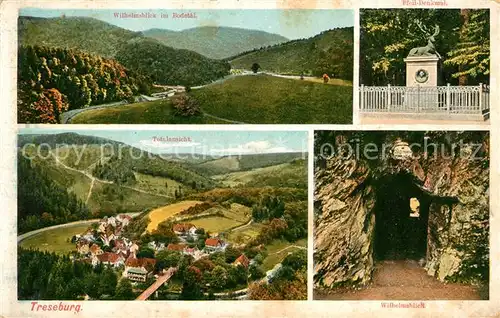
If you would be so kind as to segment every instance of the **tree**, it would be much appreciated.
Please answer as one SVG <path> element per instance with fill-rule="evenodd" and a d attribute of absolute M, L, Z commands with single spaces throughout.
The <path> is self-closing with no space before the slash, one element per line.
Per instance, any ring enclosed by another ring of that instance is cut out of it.
<path fill-rule="evenodd" d="M 420 21 L 424 25 L 433 26 L 437 24 L 440 28 L 440 35 L 436 40 L 436 49 L 443 56 L 456 47 L 459 35 L 457 31 L 461 24 L 460 17 L 460 10 L 456 9 L 365 9 L 360 11 L 360 83 L 367 85 L 405 85 L 406 79 L 404 59 L 412 48 L 423 46 L 427 41 L 426 36 L 419 28 L 416 21 Z M 457 68 L 450 68 L 445 62 L 445 66 L 442 70 L 444 80 L 448 82 L 452 80 L 451 75 Z"/>
<path fill-rule="evenodd" d="M 232 246 L 228 246 L 225 251 L 225 258 L 227 263 L 232 263 L 242 254 L 240 250 L 237 249 Z"/>
<path fill-rule="evenodd" d="M 203 293 L 201 283 L 203 276 L 201 272 L 197 267 L 193 266 L 189 266 L 186 270 L 184 276 L 182 289 L 180 298 L 184 300 L 196 300 L 203 299 Z"/>
<path fill-rule="evenodd" d="M 262 269 L 258 266 L 254 264 L 251 264 L 249 268 L 249 272 L 252 279 L 255 280 L 262 278 L 266 275 L 265 274 Z"/>
<path fill-rule="evenodd" d="M 117 284 L 117 277 L 113 270 L 108 268 L 106 268 L 102 273 L 99 278 L 98 292 L 100 296 L 106 295 L 110 296 L 114 296 Z"/>
<path fill-rule="evenodd" d="M 462 24 L 460 34 L 460 38 L 455 48 L 448 53 L 448 58 L 444 63 L 445 65 L 458 67 L 456 72 L 452 74 L 452 78 L 459 78 L 460 85 L 465 85 L 470 80 L 480 81 L 488 83 L 490 70 L 490 49 L 489 10 L 481 9 L 476 10 L 468 9 L 461 9 Z"/>
<path fill-rule="evenodd" d="M 146 246 L 142 246 L 139 250 L 137 254 L 137 258 L 153 258 L 155 257 L 155 253 L 154 250 Z"/>
<path fill-rule="evenodd" d="M 308 259 L 306 250 L 300 250 L 287 256 L 286 256 L 282 263 L 283 266 L 288 266 L 292 268 L 296 271 L 296 270 L 305 269 L 307 268 L 307 261 Z"/>
<path fill-rule="evenodd" d="M 251 69 L 254 72 L 252 73 L 257 73 L 260 68 L 261 68 L 259 64 L 255 62 L 255 63 L 252 64 Z"/>
<path fill-rule="evenodd" d="M 134 298 L 134 294 L 133 291 L 132 286 L 129 280 L 125 278 L 122 278 L 118 283 L 115 294 L 115 299 L 120 300 L 130 300 Z"/>

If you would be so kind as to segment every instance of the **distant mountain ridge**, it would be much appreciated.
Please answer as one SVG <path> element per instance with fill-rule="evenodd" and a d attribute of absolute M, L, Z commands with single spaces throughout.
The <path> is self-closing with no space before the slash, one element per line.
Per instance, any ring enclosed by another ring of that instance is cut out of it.
<path fill-rule="evenodd" d="M 43 144 L 47 144 L 53 146 L 60 144 L 72 144 L 76 145 L 95 144 L 106 144 L 106 143 L 119 145 L 124 143 L 100 137 L 94 136 L 84 135 L 72 132 L 64 132 L 66 133 L 43 134 L 18 134 L 18 146 L 21 147 L 29 143 L 37 145 Z"/>
<path fill-rule="evenodd" d="M 34 17 L 19 17 L 18 26 L 19 45 L 37 46 L 73 49 L 97 55 L 102 57 L 115 59 L 128 69 L 139 72 L 149 77 L 160 84 L 193 86 L 209 83 L 229 74 L 230 65 L 226 62 L 208 58 L 196 52 L 177 49 L 167 46 L 159 41 L 145 36 L 140 32 L 133 32 L 94 18 L 82 17 L 39 18 Z"/>
<path fill-rule="evenodd" d="M 164 29 L 151 29 L 141 32 L 146 36 L 155 39 L 168 46 L 180 49 L 185 49 L 194 51 L 210 58 L 219 59 L 223 59 L 252 49 L 270 46 L 289 41 L 287 38 L 277 34 L 269 33 L 264 31 L 222 26 L 203 26 L 179 31 L 175 31 Z"/>

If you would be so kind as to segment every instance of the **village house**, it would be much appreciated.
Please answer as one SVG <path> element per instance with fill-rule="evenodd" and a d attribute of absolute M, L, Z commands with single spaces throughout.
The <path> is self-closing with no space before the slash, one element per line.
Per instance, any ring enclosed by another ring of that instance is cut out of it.
<path fill-rule="evenodd" d="M 99 245 L 98 245 L 94 243 L 90 248 L 90 252 L 92 256 L 96 255 L 100 255 L 104 253 L 103 252 Z"/>
<path fill-rule="evenodd" d="M 122 227 L 126 227 L 130 222 L 132 218 L 129 215 L 121 214 L 117 216 L 116 219 L 121 222 Z"/>
<path fill-rule="evenodd" d="M 148 247 L 152 249 L 157 252 L 165 249 L 165 243 L 159 242 L 157 243 L 154 241 L 148 243 Z"/>
<path fill-rule="evenodd" d="M 279 263 L 278 264 L 274 266 L 274 268 L 266 272 L 266 281 L 269 283 L 271 283 L 276 274 L 281 270 L 283 264 Z"/>
<path fill-rule="evenodd" d="M 183 254 L 192 256 L 193 257 L 195 261 L 200 259 L 208 255 L 202 251 L 201 251 L 196 247 L 191 248 L 187 247 L 183 250 Z"/>
<path fill-rule="evenodd" d="M 130 253 L 131 253 L 135 255 L 138 250 L 139 250 L 139 246 L 135 243 L 132 243 L 128 249 Z"/>
<path fill-rule="evenodd" d="M 186 247 L 186 245 L 184 244 L 177 244 L 171 243 L 167 245 L 167 250 L 172 251 L 176 251 L 183 252 Z"/>
<path fill-rule="evenodd" d="M 243 254 L 239 256 L 233 263 L 234 266 L 243 266 L 244 268 L 248 268 L 250 263 L 250 260 Z"/>
<path fill-rule="evenodd" d="M 156 263 L 156 259 L 148 258 L 137 258 L 130 256 L 125 263 L 125 269 L 122 275 L 132 281 L 141 282 L 145 282 L 148 278 L 152 276 Z"/>
<path fill-rule="evenodd" d="M 90 246 L 91 242 L 88 240 L 81 237 L 77 239 L 76 244 L 76 249 L 79 254 L 86 255 L 90 252 Z"/>
<path fill-rule="evenodd" d="M 178 223 L 180 224 L 176 224 L 173 226 L 173 230 L 175 234 L 183 236 L 187 235 L 196 236 L 196 230 L 197 230 L 196 226 L 190 223 Z"/>
<path fill-rule="evenodd" d="M 92 265 L 96 266 L 97 264 L 102 263 L 103 265 L 112 266 L 116 268 L 120 267 L 120 266 L 124 265 L 125 259 L 123 255 L 107 252 L 104 253 L 99 255 L 92 256 Z"/>
<path fill-rule="evenodd" d="M 221 240 L 217 238 L 207 238 L 205 242 L 205 248 L 207 251 L 212 252 L 222 251 L 226 248 L 226 244 Z"/>

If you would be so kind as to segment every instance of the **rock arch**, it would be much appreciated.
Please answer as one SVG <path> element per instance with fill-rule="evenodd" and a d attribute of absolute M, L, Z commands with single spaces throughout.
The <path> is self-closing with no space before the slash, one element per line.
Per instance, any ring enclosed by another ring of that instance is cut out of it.
<path fill-rule="evenodd" d="M 381 188 L 387 178 L 407 178 L 407 196 L 416 197 L 420 201 L 421 217 L 425 232 L 422 250 L 426 263 L 427 273 L 443 281 L 447 279 L 468 275 L 478 258 L 489 258 L 487 244 L 489 222 L 489 175 L 488 160 L 473 160 L 457 157 L 443 157 L 408 156 L 384 159 L 376 167 L 370 166 L 366 160 L 345 159 L 340 156 L 334 156 L 325 160 L 315 173 L 314 264 L 314 287 L 335 287 L 369 283 L 377 256 L 377 228 L 382 218 L 376 207 L 381 204 Z M 483 232 L 478 238 L 475 233 L 478 229 Z"/>

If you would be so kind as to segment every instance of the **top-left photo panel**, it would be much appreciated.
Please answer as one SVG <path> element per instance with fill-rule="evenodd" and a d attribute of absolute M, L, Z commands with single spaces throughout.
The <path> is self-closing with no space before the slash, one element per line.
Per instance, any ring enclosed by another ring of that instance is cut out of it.
<path fill-rule="evenodd" d="M 18 90 L 17 115 L 19 124 L 308 124 L 349 124 L 353 122 L 353 60 L 354 10 L 265 9 L 217 10 L 174 10 L 150 9 L 134 10 L 100 9 L 84 10 L 24 8 L 19 10 L 18 27 Z"/>

